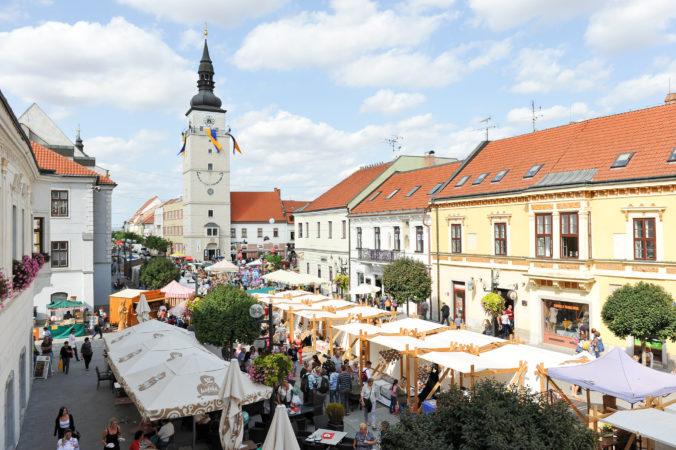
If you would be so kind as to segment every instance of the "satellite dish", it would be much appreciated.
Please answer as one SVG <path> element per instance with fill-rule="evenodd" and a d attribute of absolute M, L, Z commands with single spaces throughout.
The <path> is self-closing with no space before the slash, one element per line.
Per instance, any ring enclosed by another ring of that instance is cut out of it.
<path fill-rule="evenodd" d="M 261 305 L 257 303 L 253 305 L 252 305 L 249 310 L 250 316 L 254 318 L 255 319 L 257 319 L 261 317 L 265 314 L 265 311 L 262 305 Z"/>

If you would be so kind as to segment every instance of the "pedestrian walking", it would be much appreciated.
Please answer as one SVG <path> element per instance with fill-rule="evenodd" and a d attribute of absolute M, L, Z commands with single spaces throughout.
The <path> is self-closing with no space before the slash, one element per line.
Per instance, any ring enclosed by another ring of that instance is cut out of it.
<path fill-rule="evenodd" d="M 342 365 L 340 368 L 340 372 L 337 379 L 338 391 L 340 398 L 340 402 L 343 406 L 345 410 L 345 414 L 348 415 L 350 410 L 349 403 L 349 395 L 351 391 L 352 383 L 352 378 L 350 374 L 346 365 Z"/>
<path fill-rule="evenodd" d="M 398 406 L 397 412 L 399 412 L 403 409 L 406 410 L 408 402 L 408 396 L 406 391 L 401 387 L 406 385 L 406 378 L 404 377 L 401 382 L 397 384 L 397 392 L 396 394 Z"/>
<path fill-rule="evenodd" d="M 93 351 L 91 345 L 91 343 L 88 337 L 86 337 L 83 344 L 81 348 L 81 353 L 85 363 L 85 368 L 87 372 L 89 369 L 89 365 L 91 361 L 93 355 Z"/>
<path fill-rule="evenodd" d="M 450 309 L 447 303 L 443 303 L 443 305 L 441 308 L 441 322 L 439 322 L 443 325 L 444 323 L 449 326 L 450 326 L 449 315 L 450 317 Z"/>
<path fill-rule="evenodd" d="M 66 431 L 69 430 L 70 431 L 75 430 L 75 424 L 73 416 L 69 413 L 68 409 L 64 406 L 59 409 L 59 412 L 55 420 L 54 435 L 60 439 L 64 437 Z"/>
<path fill-rule="evenodd" d="M 97 334 L 99 334 L 99 337 L 101 340 L 103 335 L 102 330 L 103 322 L 101 316 L 99 315 L 95 315 L 96 320 L 94 325 L 94 329 L 92 337 L 92 339 L 95 339 Z"/>
<path fill-rule="evenodd" d="M 57 450 L 74 450 L 79 449 L 78 439 L 74 437 L 72 431 L 69 429 L 65 431 L 64 436 L 57 441 Z"/>
<path fill-rule="evenodd" d="M 77 347 L 75 337 L 75 330 L 71 329 L 68 340 L 70 346 L 73 352 L 74 356 L 79 363 L 80 359 L 77 352 Z"/>
<path fill-rule="evenodd" d="M 120 450 L 120 444 L 119 440 L 122 436 L 122 432 L 121 428 L 118 424 L 117 418 L 112 417 L 109 421 L 101 437 L 101 441 L 104 445 L 104 450 Z"/>
<path fill-rule="evenodd" d="M 53 356 L 52 343 L 50 338 L 46 335 L 45 336 L 41 344 L 41 351 L 43 356 L 49 356 L 49 371 L 50 375 L 53 374 L 52 363 Z"/>
<path fill-rule="evenodd" d="M 340 399 L 338 391 L 338 377 L 339 373 L 337 371 L 333 371 L 329 376 L 329 403 L 339 403 Z"/>
<path fill-rule="evenodd" d="M 429 308 L 429 305 L 427 301 L 425 300 L 424 299 L 421 303 L 422 313 L 423 319 L 427 320 L 427 316 Z"/>
<path fill-rule="evenodd" d="M 374 431 L 376 428 L 376 417 L 375 413 L 376 403 L 376 392 L 374 386 L 374 378 L 369 378 L 367 382 L 363 387 L 361 393 L 361 397 L 360 401 L 364 411 L 365 422 L 368 423 L 369 421 L 369 415 L 372 428 Z"/>
<path fill-rule="evenodd" d="M 73 352 L 68 342 L 64 342 L 63 346 L 60 351 L 60 356 L 62 363 L 62 369 L 64 374 L 68 374 L 69 370 L 69 366 L 70 360 L 73 356 Z"/>
<path fill-rule="evenodd" d="M 593 333 L 594 337 L 591 345 L 594 352 L 596 358 L 599 358 L 601 353 L 605 350 L 603 342 L 600 336 L 600 332 L 596 330 L 593 330 Z M 651 359 L 651 365 L 652 363 L 652 357 Z"/>

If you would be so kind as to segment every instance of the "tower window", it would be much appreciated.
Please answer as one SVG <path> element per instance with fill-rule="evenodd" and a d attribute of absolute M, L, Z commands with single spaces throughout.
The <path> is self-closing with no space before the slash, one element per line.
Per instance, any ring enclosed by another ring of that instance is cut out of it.
<path fill-rule="evenodd" d="M 213 151 L 210 147 L 208 150 L 208 154 L 212 154 L 212 150 Z"/>
<path fill-rule="evenodd" d="M 209 171 L 213 170 L 213 165 L 212 163 L 208 163 L 207 168 Z"/>
<path fill-rule="evenodd" d="M 213 217 L 213 210 L 209 209 L 208 212 L 208 217 Z"/>

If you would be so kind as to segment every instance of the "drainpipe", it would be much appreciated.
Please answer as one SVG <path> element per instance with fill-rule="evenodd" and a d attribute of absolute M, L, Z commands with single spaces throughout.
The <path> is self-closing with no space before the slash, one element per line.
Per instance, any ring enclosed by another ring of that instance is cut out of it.
<path fill-rule="evenodd" d="M 441 304 L 440 293 L 440 262 L 439 239 L 439 206 L 435 204 L 435 211 L 436 233 L 436 251 L 435 249 L 437 264 L 437 287 L 436 285 L 437 291 L 437 298 L 439 309 Z"/>
<path fill-rule="evenodd" d="M 426 213 L 430 210 L 429 206 L 423 210 L 422 215 L 422 224 L 427 228 L 428 258 L 428 274 L 431 278 L 432 274 L 431 257 L 431 235 L 430 237 L 431 232 L 429 224 L 425 223 Z M 432 296 L 430 299 L 430 306 L 429 310 L 430 314 L 429 316 L 431 320 L 433 316 L 433 307 Z"/>

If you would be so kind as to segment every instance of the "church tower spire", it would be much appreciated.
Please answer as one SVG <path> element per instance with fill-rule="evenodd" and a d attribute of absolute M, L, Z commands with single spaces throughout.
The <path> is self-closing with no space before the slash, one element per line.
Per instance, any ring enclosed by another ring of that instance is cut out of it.
<path fill-rule="evenodd" d="M 205 24 L 205 38 L 203 51 L 198 70 L 199 77 L 197 82 L 198 92 L 191 100 L 190 105 L 190 110 L 196 109 L 196 110 L 224 112 L 221 108 L 222 102 L 214 93 L 215 84 L 213 79 L 214 75 L 214 71 L 212 62 L 210 58 L 206 36 L 208 35 Z"/>

